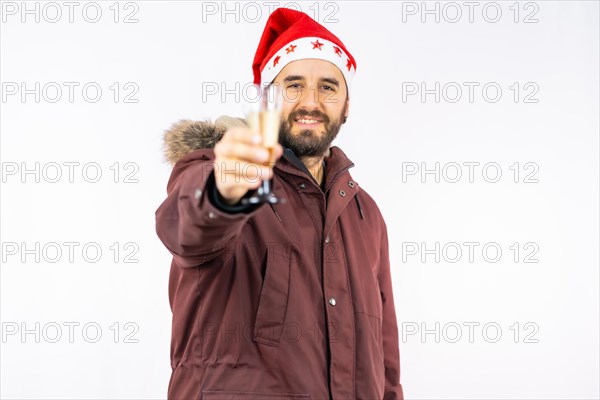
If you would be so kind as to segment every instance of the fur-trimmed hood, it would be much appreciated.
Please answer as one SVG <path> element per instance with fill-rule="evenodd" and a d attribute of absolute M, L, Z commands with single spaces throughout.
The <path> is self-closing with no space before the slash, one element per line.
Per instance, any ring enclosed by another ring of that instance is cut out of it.
<path fill-rule="evenodd" d="M 173 125 L 165 132 L 163 146 L 165 159 L 172 165 L 188 153 L 203 148 L 213 148 L 216 143 L 220 140 L 222 136 L 229 128 L 239 126 L 247 126 L 246 121 L 241 118 L 237 118 L 226 116 L 221 116 L 214 122 L 208 121 L 203 121 L 181 120 Z"/>

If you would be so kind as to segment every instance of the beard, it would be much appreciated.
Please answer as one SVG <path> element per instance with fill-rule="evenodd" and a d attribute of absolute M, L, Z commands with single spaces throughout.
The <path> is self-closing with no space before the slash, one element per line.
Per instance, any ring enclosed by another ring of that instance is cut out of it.
<path fill-rule="evenodd" d="M 286 118 L 282 119 L 280 126 L 279 137 L 280 144 L 285 148 L 289 148 L 294 152 L 297 157 L 306 157 L 323 156 L 327 151 L 340 130 L 341 126 L 346 120 L 344 116 L 347 107 L 345 106 L 340 114 L 335 120 L 331 121 L 327 115 L 317 110 L 312 111 L 300 110 L 293 112 Z M 304 117 L 310 117 L 318 119 L 322 121 L 325 129 L 321 135 L 316 129 L 305 129 L 293 134 L 292 127 L 295 120 Z"/>

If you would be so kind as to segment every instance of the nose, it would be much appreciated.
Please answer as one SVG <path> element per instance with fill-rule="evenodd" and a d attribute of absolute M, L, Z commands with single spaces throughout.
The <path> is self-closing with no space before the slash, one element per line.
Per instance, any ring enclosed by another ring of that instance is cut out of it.
<path fill-rule="evenodd" d="M 311 109 L 319 109 L 320 103 L 320 98 L 317 84 L 312 84 L 312 85 L 305 87 L 302 91 L 301 97 L 299 103 L 300 106 L 310 110 Z"/>

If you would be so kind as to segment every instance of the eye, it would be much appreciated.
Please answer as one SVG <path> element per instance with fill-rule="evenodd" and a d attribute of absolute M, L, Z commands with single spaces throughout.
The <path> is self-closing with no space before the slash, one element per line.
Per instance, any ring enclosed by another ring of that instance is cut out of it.
<path fill-rule="evenodd" d="M 299 89 L 301 88 L 301 84 L 299 83 L 292 83 L 287 86 L 288 89 Z"/>
<path fill-rule="evenodd" d="M 324 85 L 321 86 L 323 90 L 328 91 L 335 92 L 336 89 L 333 87 L 329 85 L 324 84 Z"/>

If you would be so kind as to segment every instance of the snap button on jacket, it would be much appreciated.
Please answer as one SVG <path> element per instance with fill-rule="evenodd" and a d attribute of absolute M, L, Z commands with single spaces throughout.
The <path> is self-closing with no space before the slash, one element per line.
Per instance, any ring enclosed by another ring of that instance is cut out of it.
<path fill-rule="evenodd" d="M 247 212 L 227 213 L 216 207 L 209 198 L 215 180 L 213 147 L 227 127 L 244 121 L 222 118 L 215 123 L 183 121 L 173 126 L 165 135 L 167 158 L 175 165 L 167 186 L 168 196 L 156 212 L 156 228 L 158 236 L 173 256 L 169 284 L 170 305 L 173 313 L 171 355 L 172 373 L 168 391 L 168 399 L 201 399 L 208 400 L 241 399 L 402 399 L 397 326 L 390 271 L 386 225 L 375 202 L 349 174 L 353 164 L 338 147 L 332 147 L 326 159 L 325 191 L 287 154 L 275 164 L 273 192 L 287 201 L 271 206 L 264 204 Z"/>

